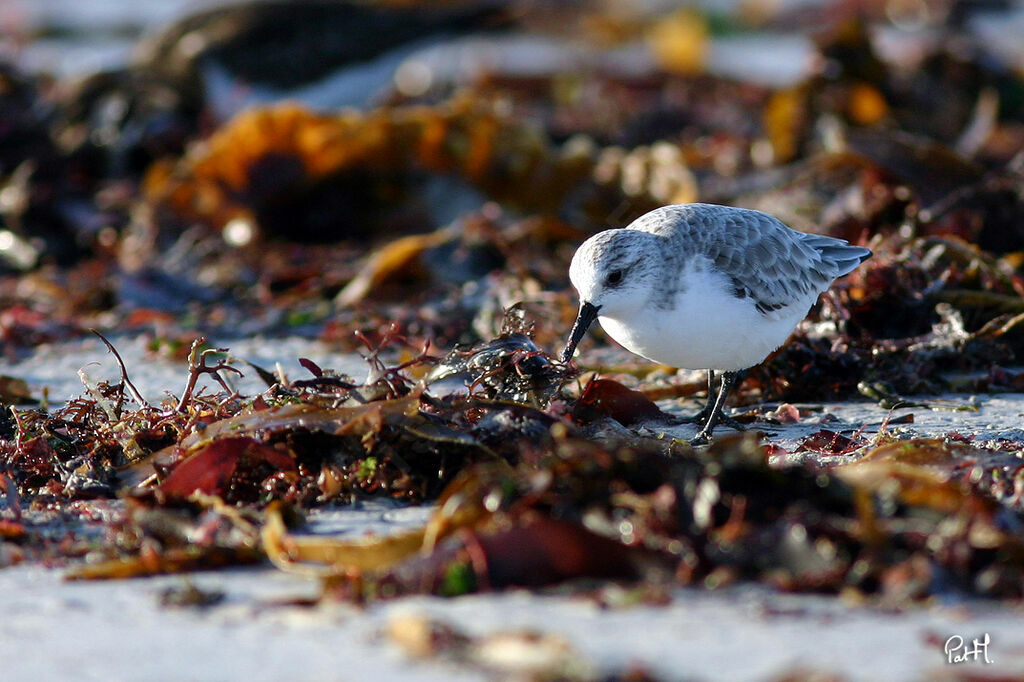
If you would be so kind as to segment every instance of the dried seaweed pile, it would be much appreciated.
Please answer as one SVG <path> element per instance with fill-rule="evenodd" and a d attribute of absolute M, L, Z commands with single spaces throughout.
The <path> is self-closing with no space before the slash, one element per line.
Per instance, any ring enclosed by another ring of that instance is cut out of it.
<path fill-rule="evenodd" d="M 572 251 L 587 235 L 666 203 L 701 200 L 765 209 L 795 227 L 869 245 L 877 255 L 835 287 L 783 348 L 751 372 L 738 393 L 745 402 L 844 400 L 862 394 L 891 402 L 918 393 L 1022 390 L 1024 377 L 1015 366 L 1024 346 L 1024 68 L 985 44 L 968 3 L 945 3 L 923 20 L 938 41 L 901 33 L 908 50 L 892 50 L 878 37 L 901 23 L 879 6 L 840 2 L 818 12 L 722 18 L 690 11 L 633 15 L 604 2 L 570 9 L 544 3 L 446 3 L 442 10 L 411 3 L 311 3 L 240 3 L 188 17 L 150 40 L 132 65 L 70 86 L 0 67 L 0 342 L 6 357 L 95 328 L 146 335 L 155 350 L 187 359 L 190 369 L 177 399 L 149 405 L 124 376 L 54 410 L 16 408 L 0 415 L 0 562 L 90 556 L 78 576 L 134 575 L 263 560 L 324 576 L 332 589 L 353 599 L 421 590 L 447 593 L 585 577 L 643 578 L 646 585 L 719 584 L 752 577 L 786 589 L 859 592 L 904 600 L 956 590 L 1018 599 L 1023 589 L 1020 444 L 974 445 L 966 438 L 888 443 L 820 431 L 789 454 L 862 455 L 857 462 L 826 470 L 770 467 L 772 451 L 747 438 L 720 442 L 704 453 L 620 429 L 664 416 L 648 396 L 694 395 L 699 385 L 666 386 L 662 369 L 629 360 L 612 379 L 581 381 L 554 358 L 576 310 L 566 274 Z M 309 378 L 277 382 L 257 398 L 233 395 L 221 375 L 238 370 L 223 353 L 190 344 L 194 338 L 256 333 L 302 335 L 368 354 L 372 377 L 361 383 L 305 361 Z M 313 542 L 286 529 L 307 508 L 348 502 L 365 494 L 441 503 L 429 526 L 409 536 L 362 543 Z M 409 59 L 372 94 L 345 108 L 281 103 L 330 70 L 352 68 L 441 35 L 474 37 L 464 50 L 503 49 L 470 74 L 435 54 Z M 816 68 L 784 81 L 745 78 L 716 64 L 714 47 L 733 33 L 808 27 Z M 33 398 L 18 377 L 2 377 L 0 400 L 22 405 Z M 213 62 L 234 80 L 227 96 L 202 81 Z M 533 324 L 502 328 L 503 311 L 516 303 Z M 233 108 L 231 99 L 268 90 L 279 95 Z M 225 389 L 212 395 L 196 389 L 204 375 Z M 617 359 L 589 346 L 583 358 Z M 440 358 L 423 349 L 459 347 Z"/>
<path fill-rule="evenodd" d="M 61 561 L 87 554 L 88 562 L 72 565 L 71 578 L 111 578 L 219 567 L 269 559 L 283 569 L 321 577 L 333 597 L 358 600 L 423 591 L 448 595 L 513 586 L 537 587 L 583 578 L 639 581 L 653 596 L 676 584 L 715 587 L 750 578 L 787 590 L 879 595 L 890 604 L 950 592 L 1019 599 L 1024 595 L 1024 467 L 1016 456 L 953 440 L 859 441 L 822 430 L 800 443 L 802 451 L 862 452 L 853 463 L 831 468 L 768 466 L 769 451 L 754 434 L 724 439 L 699 453 L 684 442 L 637 435 L 618 425 L 660 414 L 644 396 L 607 379 L 594 383 L 577 402 L 563 388 L 573 374 L 541 350 L 521 331 L 510 331 L 485 345 L 439 358 L 418 354 L 396 368 L 383 364 L 376 349 L 368 355 L 377 378 L 361 385 L 304 361 L 313 378 L 275 384 L 255 399 L 195 391 L 198 376 L 231 370 L 217 351 L 193 349 L 184 395 L 159 406 L 135 404 L 127 369 L 118 385 L 99 384 L 93 393 L 53 412 L 17 410 L 0 452 L 6 473 L 5 555 Z M 427 526 L 398 536 L 346 540 L 292 534 L 286 529 L 308 509 L 372 495 L 438 503 Z M 65 533 L 54 539 L 52 512 L 65 515 Z M 124 507 L 101 502 L 117 494 Z"/>

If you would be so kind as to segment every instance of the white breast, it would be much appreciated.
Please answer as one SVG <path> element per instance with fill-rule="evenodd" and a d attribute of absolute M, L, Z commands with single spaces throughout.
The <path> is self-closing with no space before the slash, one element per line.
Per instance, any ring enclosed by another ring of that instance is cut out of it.
<path fill-rule="evenodd" d="M 617 342 L 632 352 L 658 363 L 681 368 L 735 371 L 756 365 L 786 340 L 796 326 L 807 314 L 818 295 L 813 294 L 767 316 L 756 310 L 754 299 L 738 298 L 732 294 L 734 287 L 725 276 L 710 268 L 690 265 L 683 278 L 687 287 L 676 296 L 673 307 L 663 309 L 651 304 L 615 317 L 598 316 L 602 327 Z"/>

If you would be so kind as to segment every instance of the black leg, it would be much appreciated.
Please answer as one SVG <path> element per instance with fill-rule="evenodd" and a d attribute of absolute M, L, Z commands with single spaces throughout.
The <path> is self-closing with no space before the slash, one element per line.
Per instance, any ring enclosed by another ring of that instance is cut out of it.
<path fill-rule="evenodd" d="M 697 422 L 702 425 L 707 421 L 713 411 L 716 400 L 716 395 L 714 387 L 715 370 L 708 370 L 708 381 L 707 400 L 705 405 L 697 416 Z"/>
<path fill-rule="evenodd" d="M 691 442 L 692 445 L 701 445 L 705 444 L 709 441 L 714 428 L 722 418 L 722 412 L 727 398 L 737 383 L 739 372 L 731 372 L 727 371 L 722 373 L 722 378 L 721 387 L 716 398 L 711 412 L 701 430 Z"/>
<path fill-rule="evenodd" d="M 715 401 L 714 378 L 715 374 L 714 370 L 708 370 L 708 382 L 707 401 L 703 408 L 696 414 L 690 417 L 681 418 L 681 423 L 696 423 L 702 427 L 713 411 Z"/>

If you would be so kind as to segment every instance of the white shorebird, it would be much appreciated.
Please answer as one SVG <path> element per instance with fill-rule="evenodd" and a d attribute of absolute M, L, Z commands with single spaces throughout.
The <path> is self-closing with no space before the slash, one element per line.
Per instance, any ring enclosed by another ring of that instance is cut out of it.
<path fill-rule="evenodd" d="M 665 206 L 645 214 L 625 228 L 608 230 L 592 236 L 578 248 L 570 265 L 570 278 L 580 297 L 580 309 L 563 354 L 566 363 L 594 318 L 615 341 L 634 353 L 655 362 L 680 368 L 708 370 L 708 403 L 694 419 L 702 427 L 693 443 L 706 443 L 719 420 L 727 397 L 736 383 L 738 373 L 763 361 L 768 354 L 782 345 L 819 296 L 835 279 L 852 271 L 871 255 L 871 251 L 835 238 L 795 231 L 767 213 L 747 209 L 697 203 Z M 721 387 L 716 396 L 713 389 L 715 372 L 722 372 Z"/>

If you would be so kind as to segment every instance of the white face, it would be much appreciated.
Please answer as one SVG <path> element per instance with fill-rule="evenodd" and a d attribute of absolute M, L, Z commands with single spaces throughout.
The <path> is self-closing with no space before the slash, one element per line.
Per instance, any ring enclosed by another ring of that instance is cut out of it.
<path fill-rule="evenodd" d="M 651 251 L 658 248 L 657 239 L 654 235 L 636 230 L 619 229 L 605 231 L 590 238 L 581 245 L 574 255 L 570 267 L 570 279 L 579 294 L 581 303 L 587 302 L 598 308 L 600 317 L 620 319 L 643 308 L 647 303 L 657 283 L 658 274 L 656 252 Z"/>
<path fill-rule="evenodd" d="M 664 259 L 656 256 L 660 247 L 659 238 L 649 233 L 627 229 L 615 229 L 600 233 L 585 241 L 575 253 L 570 266 L 570 278 L 580 297 L 580 310 L 562 356 L 562 362 L 568 362 L 579 342 L 595 318 L 603 318 L 602 324 L 611 320 L 627 324 L 633 315 L 643 310 L 658 287 L 659 278 L 663 277 Z"/>

